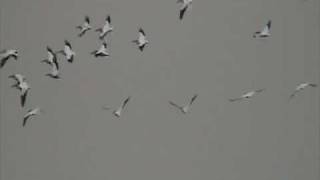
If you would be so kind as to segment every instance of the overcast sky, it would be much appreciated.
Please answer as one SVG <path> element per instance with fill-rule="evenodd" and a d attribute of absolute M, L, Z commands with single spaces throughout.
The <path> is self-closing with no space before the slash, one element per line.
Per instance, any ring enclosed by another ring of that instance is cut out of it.
<path fill-rule="evenodd" d="M 0 49 L 17 48 L 21 56 L 19 61 L 10 61 L 0 70 L 1 134 L 1 180 L 102 180 L 264 180 L 319 180 L 319 89 L 308 89 L 291 101 L 287 99 L 297 84 L 305 81 L 319 83 L 319 37 L 320 0 L 195 0 L 191 10 L 186 13 L 183 21 L 179 21 L 177 0 L 5 0 L 0 0 Z M 102 25 L 107 14 L 111 15 L 114 31 L 108 40 L 111 56 L 108 60 L 93 58 L 89 53 L 100 46 L 97 33 L 93 31 L 89 32 L 82 38 L 78 38 L 75 27 L 82 23 L 85 15 L 90 15 L 94 29 Z M 47 57 L 46 46 L 51 46 L 55 51 L 63 48 L 63 40 L 68 38 L 77 53 L 73 64 L 69 64 L 60 56 L 62 80 L 50 79 L 44 75 L 50 70 L 49 66 L 39 62 Z M 10 88 L 12 81 L 6 77 L 14 73 L 20 73 L 26 76 L 31 86 L 25 109 L 20 107 L 19 92 Z M 189 114 L 183 115 L 169 105 L 169 99 L 183 105 L 196 93 L 200 94 Z M 130 41 L 137 38 L 138 27 L 144 28 L 150 43 L 142 54 Z M 227 100 L 258 88 L 266 88 L 265 92 L 247 102 L 231 103 Z M 118 107 L 127 96 L 133 97 L 120 119 L 116 119 L 111 112 L 101 110 L 102 106 Z M 262 28 L 268 19 L 272 20 L 272 36 L 265 40 L 252 39 L 252 33 Z M 29 121 L 26 127 L 22 128 L 22 118 L 27 110 L 36 106 L 42 107 L 45 113 Z"/>

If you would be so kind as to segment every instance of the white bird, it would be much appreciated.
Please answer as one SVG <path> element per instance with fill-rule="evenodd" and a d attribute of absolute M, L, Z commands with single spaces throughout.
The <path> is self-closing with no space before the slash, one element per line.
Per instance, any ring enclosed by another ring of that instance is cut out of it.
<path fill-rule="evenodd" d="M 56 53 L 48 46 L 47 47 L 47 51 L 48 55 L 47 59 L 41 61 L 48 64 L 52 66 L 53 65 L 54 65 L 58 68 L 56 69 L 59 69 L 59 66 Z"/>
<path fill-rule="evenodd" d="M 139 28 L 139 36 L 137 40 L 133 40 L 132 42 L 139 46 L 140 51 L 143 51 L 146 45 L 150 43 L 149 42 L 146 37 L 146 35 L 143 29 L 141 28 Z"/>
<path fill-rule="evenodd" d="M 71 44 L 68 40 L 65 40 L 64 43 L 64 50 L 59 51 L 58 53 L 60 53 L 64 55 L 69 63 L 72 63 L 74 59 L 74 57 L 76 54 L 73 50 Z"/>
<path fill-rule="evenodd" d="M 90 24 L 90 18 L 89 16 L 85 16 L 85 20 L 83 24 L 81 26 L 77 26 L 77 27 L 80 31 L 81 32 L 77 35 L 80 37 L 83 37 L 81 36 L 85 35 L 86 32 L 92 29 L 92 26 Z"/>
<path fill-rule="evenodd" d="M 110 56 L 110 55 L 107 48 L 107 43 L 105 42 L 103 42 L 99 49 L 92 52 L 90 53 L 93 55 L 97 58 L 98 57 L 106 57 Z"/>
<path fill-rule="evenodd" d="M 269 20 L 265 26 L 262 31 L 258 31 L 254 33 L 253 37 L 255 38 L 257 37 L 262 38 L 266 38 L 272 35 L 271 34 L 270 32 L 271 30 L 271 20 Z"/>
<path fill-rule="evenodd" d="M 130 96 L 124 100 L 121 106 L 112 112 L 114 116 L 117 116 L 115 117 L 120 118 L 124 109 L 127 105 L 131 98 Z M 107 107 L 103 107 L 104 110 L 109 110 L 112 108 Z"/>
<path fill-rule="evenodd" d="M 180 6 L 180 10 L 179 19 L 182 20 L 184 16 L 184 15 L 187 10 L 192 4 L 192 0 L 179 0 L 176 2 L 182 4 L 181 8 Z"/>
<path fill-rule="evenodd" d="M 296 94 L 305 89 L 308 87 L 310 87 L 314 88 L 318 86 L 317 84 L 311 83 L 302 83 L 300 84 L 296 87 L 294 92 L 290 95 L 290 99 L 294 98 L 296 95 Z"/>
<path fill-rule="evenodd" d="M 184 114 L 188 113 L 190 111 L 191 107 L 191 106 L 197 98 L 198 96 L 196 93 L 191 99 L 189 103 L 183 106 L 180 106 L 175 103 L 171 101 L 169 101 L 169 104 L 177 108 Z"/>
<path fill-rule="evenodd" d="M 24 128 L 26 124 L 28 120 L 28 119 L 34 116 L 38 115 L 42 112 L 41 108 L 37 107 L 33 109 L 31 109 L 27 112 L 23 118 L 23 126 Z"/>
<path fill-rule="evenodd" d="M 4 67 L 4 66 L 6 63 L 10 58 L 15 58 L 13 59 L 17 60 L 19 55 L 18 56 L 18 51 L 14 49 L 10 49 L 8 50 L 2 50 L 0 53 L 1 60 L 0 67 L 0 68 Z"/>
<path fill-rule="evenodd" d="M 113 31 L 113 26 L 111 24 L 111 19 L 110 15 L 108 15 L 105 21 L 105 23 L 103 27 L 101 28 L 96 29 L 96 31 L 100 33 L 99 36 L 99 37 L 102 41 L 107 35 L 108 34 Z"/>
<path fill-rule="evenodd" d="M 242 100 L 249 99 L 266 90 L 264 89 L 260 89 L 256 90 L 248 92 L 237 98 L 229 99 L 230 102 L 240 101 Z"/>
<path fill-rule="evenodd" d="M 24 76 L 20 74 L 14 74 L 8 77 L 11 78 L 15 80 L 16 81 L 14 85 L 12 85 L 12 87 L 17 89 L 20 90 L 21 93 L 20 98 L 20 102 L 22 107 L 24 107 L 26 100 L 27 95 L 29 90 L 30 90 L 30 86 L 26 81 L 26 80 L 25 76 Z"/>

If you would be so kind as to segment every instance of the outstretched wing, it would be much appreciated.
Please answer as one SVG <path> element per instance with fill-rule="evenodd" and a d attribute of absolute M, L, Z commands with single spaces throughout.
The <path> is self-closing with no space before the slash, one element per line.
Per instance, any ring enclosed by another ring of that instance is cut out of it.
<path fill-rule="evenodd" d="M 8 57 L 5 57 L 1 59 L 0 68 L 3 68 L 7 61 L 9 60 L 10 56 L 6 56 Z"/>
<path fill-rule="evenodd" d="M 23 126 L 24 128 L 26 124 L 28 119 L 29 119 L 31 115 L 26 115 L 23 119 Z"/>
<path fill-rule="evenodd" d="M 197 99 L 198 95 L 196 93 L 191 99 L 190 103 L 188 104 L 192 105 L 195 100 Z"/>
<path fill-rule="evenodd" d="M 85 16 L 85 22 L 88 24 L 90 24 L 90 17 L 89 16 Z"/>
<path fill-rule="evenodd" d="M 125 99 L 124 103 L 123 101 L 122 109 L 125 108 L 125 107 L 128 103 L 131 98 L 132 97 L 127 97 L 129 98 Z"/>
<path fill-rule="evenodd" d="M 29 91 L 25 91 L 20 97 L 21 102 L 21 106 L 24 107 L 26 100 L 28 92 Z"/>
<path fill-rule="evenodd" d="M 171 101 L 169 101 L 169 104 L 176 108 L 180 109 L 181 111 L 182 107 Z"/>
<path fill-rule="evenodd" d="M 106 20 L 110 25 L 111 23 L 111 18 L 109 14 L 106 19 Z"/>
<path fill-rule="evenodd" d="M 244 98 L 241 97 L 237 98 L 229 99 L 230 102 L 234 102 L 239 101 L 243 99 Z"/>
<path fill-rule="evenodd" d="M 188 7 L 189 6 L 185 6 L 181 9 L 180 10 L 179 19 L 182 20 L 186 11 Z"/>

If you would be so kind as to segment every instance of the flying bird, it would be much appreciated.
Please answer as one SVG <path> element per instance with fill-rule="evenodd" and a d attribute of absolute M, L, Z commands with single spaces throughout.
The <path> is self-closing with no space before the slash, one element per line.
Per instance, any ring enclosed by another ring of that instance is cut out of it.
<path fill-rule="evenodd" d="M 124 100 L 121 106 L 112 112 L 114 116 L 117 116 L 115 117 L 120 118 L 124 109 L 127 105 L 131 98 L 130 96 Z M 103 107 L 104 110 L 108 110 L 113 109 L 108 107 Z"/>
<path fill-rule="evenodd" d="M 265 26 L 262 31 L 258 31 L 254 33 L 253 37 L 255 38 L 259 37 L 260 38 L 266 38 L 272 35 L 271 34 L 270 32 L 271 30 L 271 20 L 269 20 Z"/>
<path fill-rule="evenodd" d="M 179 0 L 176 2 L 182 4 L 182 6 L 180 8 L 179 19 L 182 20 L 184 16 L 184 15 L 187 10 L 192 4 L 192 0 Z"/>
<path fill-rule="evenodd" d="M 55 53 L 52 49 L 53 48 L 51 48 L 48 46 L 46 47 L 48 56 L 47 59 L 41 61 L 44 63 L 48 64 L 52 66 L 54 65 L 58 68 L 56 69 L 59 69 L 59 65 L 58 63 L 56 51 Z"/>
<path fill-rule="evenodd" d="M 263 92 L 264 91 L 266 90 L 264 89 L 260 89 L 256 90 L 248 92 L 237 98 L 229 99 L 230 103 L 231 102 L 239 101 L 252 98 L 258 94 Z"/>
<path fill-rule="evenodd" d="M 0 68 L 4 67 L 4 66 L 6 63 L 10 58 L 15 58 L 13 59 L 17 60 L 19 55 L 18 56 L 18 51 L 14 49 L 10 49 L 8 50 L 2 50 L 0 53 L 1 60 L 0 64 Z"/>
<path fill-rule="evenodd" d="M 184 114 L 188 113 L 190 111 L 191 107 L 191 106 L 197 98 L 198 96 L 196 93 L 191 99 L 189 103 L 183 106 L 178 105 L 175 103 L 171 101 L 169 101 L 169 104 L 177 108 Z"/>
<path fill-rule="evenodd" d="M 107 43 L 105 42 L 103 42 L 99 49 L 92 52 L 90 53 L 93 55 L 97 58 L 100 57 L 109 57 L 110 55 L 107 48 Z"/>
<path fill-rule="evenodd" d="M 150 43 L 149 42 L 146 38 L 146 35 L 143 29 L 141 27 L 139 30 L 139 36 L 137 40 L 133 40 L 132 42 L 134 43 L 139 47 L 140 51 L 143 51 L 146 45 Z"/>
<path fill-rule="evenodd" d="M 31 109 L 27 112 L 23 118 L 23 127 L 25 127 L 27 122 L 29 119 L 30 118 L 32 117 L 40 114 L 42 110 L 38 107 L 37 107 L 33 109 Z"/>
<path fill-rule="evenodd" d="M 294 98 L 296 95 L 298 93 L 302 91 L 308 87 L 316 88 L 318 85 L 313 83 L 302 83 L 300 84 L 296 87 L 294 92 L 290 95 L 290 99 Z"/>
<path fill-rule="evenodd" d="M 65 40 L 64 43 L 64 50 L 58 51 L 58 53 L 63 54 L 66 58 L 69 63 L 72 63 L 74 59 L 74 57 L 76 53 L 73 51 L 71 43 L 67 40 Z"/>
<path fill-rule="evenodd" d="M 80 32 L 78 35 L 79 37 L 83 37 L 81 36 L 85 35 L 86 32 L 92 29 L 92 26 L 90 24 L 90 18 L 89 16 L 85 16 L 85 20 L 83 24 L 79 26 L 77 26 L 77 30 L 78 28 Z"/>
<path fill-rule="evenodd" d="M 113 31 L 113 26 L 111 24 L 111 18 L 109 14 L 106 18 L 104 26 L 101 28 L 96 29 L 96 31 L 100 33 L 99 35 L 99 39 L 102 40 L 108 35 L 106 34 L 108 34 Z"/>
<path fill-rule="evenodd" d="M 8 77 L 11 78 L 15 80 L 16 81 L 14 85 L 12 85 L 12 87 L 17 89 L 21 92 L 20 97 L 21 106 L 24 107 L 26 100 L 27 95 L 29 90 L 30 90 L 30 86 L 26 81 L 26 80 L 25 76 L 24 76 L 20 74 L 14 74 Z"/>

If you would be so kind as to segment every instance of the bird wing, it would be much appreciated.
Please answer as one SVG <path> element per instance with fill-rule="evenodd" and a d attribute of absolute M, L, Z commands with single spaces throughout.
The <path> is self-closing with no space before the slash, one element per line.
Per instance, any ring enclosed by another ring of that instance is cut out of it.
<path fill-rule="evenodd" d="M 67 40 L 65 40 L 65 46 L 70 47 L 68 48 L 72 49 L 71 43 Z"/>
<path fill-rule="evenodd" d="M 171 101 L 169 101 L 169 104 L 181 110 L 182 108 L 182 107 Z"/>
<path fill-rule="evenodd" d="M 195 100 L 197 99 L 198 95 L 196 93 L 191 99 L 190 103 L 188 104 L 191 105 L 192 105 Z"/>
<path fill-rule="evenodd" d="M 59 68 L 59 64 L 57 58 L 57 56 L 55 54 L 53 57 L 53 63 L 55 64 L 53 64 L 58 70 Z"/>
<path fill-rule="evenodd" d="M 28 90 L 26 90 L 26 91 L 22 93 L 20 97 L 21 101 L 21 106 L 24 107 L 26 101 L 27 93 L 28 95 Z"/>
<path fill-rule="evenodd" d="M 271 29 L 271 25 L 272 21 L 270 19 L 267 24 L 267 28 L 270 30 Z"/>
<path fill-rule="evenodd" d="M 89 24 L 90 24 L 90 17 L 89 16 L 85 16 L 85 22 Z"/>
<path fill-rule="evenodd" d="M 143 36 L 145 36 L 145 33 L 143 29 L 141 28 L 139 28 L 139 33 Z"/>
<path fill-rule="evenodd" d="M 123 101 L 122 109 L 124 109 L 124 108 L 127 104 L 131 98 L 132 97 L 127 97 L 129 98 L 125 99 L 124 103 Z"/>
<path fill-rule="evenodd" d="M 103 106 L 102 109 L 105 110 L 111 110 L 112 108 L 105 106 Z"/>
<path fill-rule="evenodd" d="M 109 14 L 106 19 L 106 21 L 109 23 L 107 24 L 111 24 L 111 18 Z"/>
<path fill-rule="evenodd" d="M 234 102 L 239 101 L 243 99 L 244 98 L 241 97 L 237 98 L 229 99 L 230 102 Z"/>
<path fill-rule="evenodd" d="M 290 99 L 294 98 L 299 91 L 300 90 L 296 90 L 290 95 L 289 99 Z"/>
<path fill-rule="evenodd" d="M 312 83 L 308 85 L 312 87 L 317 87 L 319 85 Z"/>
<path fill-rule="evenodd" d="M 9 60 L 10 56 L 6 56 L 8 57 L 5 57 L 1 59 L 0 68 L 3 68 L 7 61 Z"/>
<path fill-rule="evenodd" d="M 189 6 L 183 6 L 180 10 L 179 19 L 182 20 L 186 11 L 188 7 Z"/>
<path fill-rule="evenodd" d="M 24 128 L 26 124 L 28 119 L 32 116 L 28 113 L 25 117 L 24 115 L 23 122 L 23 126 Z"/>

